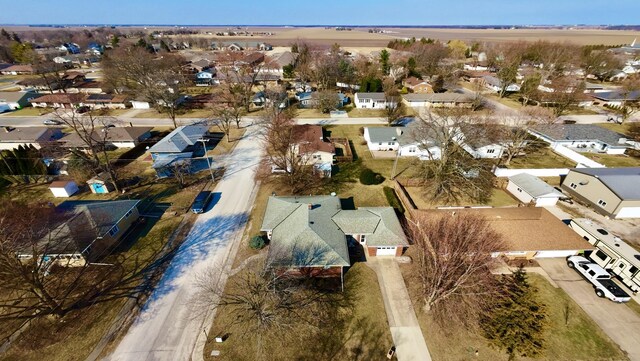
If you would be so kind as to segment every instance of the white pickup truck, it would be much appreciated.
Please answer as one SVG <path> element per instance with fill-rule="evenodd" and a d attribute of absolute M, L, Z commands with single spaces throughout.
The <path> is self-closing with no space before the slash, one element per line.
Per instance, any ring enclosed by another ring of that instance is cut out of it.
<path fill-rule="evenodd" d="M 592 284 L 598 297 L 605 297 L 615 302 L 623 303 L 630 301 L 630 296 L 624 291 L 612 280 L 609 273 L 597 264 L 592 262 L 586 258 L 581 256 L 571 256 L 567 258 L 567 266 L 576 270 L 586 279 Z"/>

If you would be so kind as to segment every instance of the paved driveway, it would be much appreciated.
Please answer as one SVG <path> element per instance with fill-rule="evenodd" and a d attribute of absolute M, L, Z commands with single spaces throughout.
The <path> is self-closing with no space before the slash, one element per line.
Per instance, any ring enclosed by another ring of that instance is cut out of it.
<path fill-rule="evenodd" d="M 564 259 L 549 259 L 537 259 L 540 265 L 559 286 L 597 323 L 604 332 L 626 352 L 631 360 L 640 360 L 640 316 L 624 304 L 618 304 L 596 296 L 592 286 L 575 271 L 568 267 Z"/>
<path fill-rule="evenodd" d="M 380 286 L 393 340 L 396 347 L 396 356 L 399 361 L 432 361 L 421 330 L 400 270 L 396 261 L 390 257 L 370 257 L 368 263 L 375 271 L 378 277 L 378 281 Z"/>

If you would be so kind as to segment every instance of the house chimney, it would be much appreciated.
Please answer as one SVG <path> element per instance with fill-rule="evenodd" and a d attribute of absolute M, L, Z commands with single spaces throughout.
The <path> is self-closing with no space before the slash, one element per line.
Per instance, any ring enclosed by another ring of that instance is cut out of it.
<path fill-rule="evenodd" d="M 313 204 L 308 204 L 308 209 L 311 210 L 313 209 Z"/>
<path fill-rule="evenodd" d="M 403 130 L 399 127 L 397 129 L 396 127 L 396 132 L 398 136 L 401 136 L 403 134 Z"/>
<path fill-rule="evenodd" d="M 5 126 L 4 129 L 5 132 L 8 133 L 12 131 L 13 129 L 13 128 L 9 126 Z"/>

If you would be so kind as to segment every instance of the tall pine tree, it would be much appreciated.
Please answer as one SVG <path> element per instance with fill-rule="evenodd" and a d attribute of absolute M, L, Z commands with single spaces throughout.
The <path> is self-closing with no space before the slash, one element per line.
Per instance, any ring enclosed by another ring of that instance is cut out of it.
<path fill-rule="evenodd" d="M 503 283 L 505 294 L 492 311 L 483 321 L 481 325 L 485 336 L 493 347 L 506 351 L 510 360 L 515 360 L 518 356 L 527 357 L 537 357 L 542 355 L 545 347 L 544 334 L 548 324 L 546 306 L 538 301 L 536 294 L 538 290 L 529 284 L 525 271 L 521 267 L 513 275 L 505 276 Z"/>

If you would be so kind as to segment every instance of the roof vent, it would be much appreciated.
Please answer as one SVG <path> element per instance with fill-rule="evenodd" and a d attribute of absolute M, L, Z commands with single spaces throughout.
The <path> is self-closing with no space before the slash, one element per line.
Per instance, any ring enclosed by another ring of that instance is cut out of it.
<path fill-rule="evenodd" d="M 314 208 L 314 205 L 310 203 L 309 205 L 308 203 L 308 209 L 311 210 Z"/>
<path fill-rule="evenodd" d="M 401 136 L 403 134 L 403 130 L 400 128 L 396 128 L 396 132 L 398 136 Z"/>

